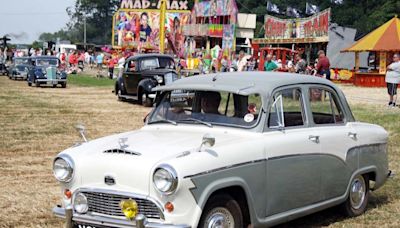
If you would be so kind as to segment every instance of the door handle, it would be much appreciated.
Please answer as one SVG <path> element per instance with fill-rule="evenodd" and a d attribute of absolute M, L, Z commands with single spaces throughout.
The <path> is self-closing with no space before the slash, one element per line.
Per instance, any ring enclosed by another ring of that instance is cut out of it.
<path fill-rule="evenodd" d="M 319 143 L 319 136 L 311 135 L 309 135 L 309 140 L 316 143 Z"/>
<path fill-rule="evenodd" d="M 356 140 L 357 138 L 357 133 L 353 132 L 348 132 L 348 135 L 351 139 Z"/>

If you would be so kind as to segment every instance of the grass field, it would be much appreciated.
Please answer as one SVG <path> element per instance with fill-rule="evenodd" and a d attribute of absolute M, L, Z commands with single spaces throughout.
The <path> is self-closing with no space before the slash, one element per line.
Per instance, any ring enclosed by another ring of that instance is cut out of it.
<path fill-rule="evenodd" d="M 0 77 L 0 174 L 2 178 L 0 185 L 0 227 L 62 227 L 63 221 L 53 216 L 51 212 L 52 207 L 59 202 L 60 191 L 52 173 L 52 161 L 57 153 L 70 146 L 81 139 L 74 129 L 75 123 L 84 123 L 87 127 L 88 137 L 92 139 L 118 132 L 140 128 L 143 124 L 143 118 L 150 109 L 133 104 L 117 102 L 116 96 L 111 93 L 114 81 L 107 79 L 98 79 L 81 76 L 70 76 L 68 88 L 42 88 L 28 87 L 25 82 L 10 80 L 6 77 Z M 398 177 L 387 182 L 383 188 L 371 194 L 370 202 L 367 213 L 359 217 L 350 219 L 341 216 L 335 207 L 280 226 L 283 227 L 318 227 L 322 226 L 333 227 L 400 227 L 400 184 Z M 343 88 L 350 101 L 357 120 L 380 124 L 390 132 L 389 149 L 390 169 L 400 171 L 400 109 L 389 109 L 383 106 L 386 97 L 383 89 L 363 89 L 345 86 Z M 372 98 L 369 100 L 358 99 L 360 96 Z"/>

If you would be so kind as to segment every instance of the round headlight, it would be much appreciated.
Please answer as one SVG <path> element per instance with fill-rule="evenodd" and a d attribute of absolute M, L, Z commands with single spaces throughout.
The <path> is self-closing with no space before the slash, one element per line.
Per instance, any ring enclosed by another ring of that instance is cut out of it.
<path fill-rule="evenodd" d="M 56 158 L 53 164 L 53 171 L 55 178 L 59 181 L 64 182 L 68 182 L 72 179 L 73 173 L 73 167 L 72 162 L 69 160 L 70 159 L 58 157 L 60 158 Z"/>
<path fill-rule="evenodd" d="M 88 202 L 86 197 L 83 193 L 79 193 L 75 196 L 73 204 L 74 210 L 78 213 L 82 214 L 87 212 L 88 210 Z"/>
<path fill-rule="evenodd" d="M 156 81 L 161 84 L 161 82 L 162 84 L 164 80 L 162 76 L 157 76 L 159 75 L 155 76 Z"/>
<path fill-rule="evenodd" d="M 165 165 L 158 167 L 155 171 L 153 175 L 153 182 L 156 189 L 162 193 L 167 194 L 172 194 L 176 189 L 178 184 L 178 180 L 176 172 L 172 167 Z"/>

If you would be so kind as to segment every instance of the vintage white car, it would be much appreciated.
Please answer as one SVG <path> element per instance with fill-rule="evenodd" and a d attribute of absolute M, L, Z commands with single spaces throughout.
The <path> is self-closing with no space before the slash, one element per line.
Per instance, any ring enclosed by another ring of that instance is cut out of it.
<path fill-rule="evenodd" d="M 144 127 L 139 130 L 109 136 L 84 143 L 61 152 L 54 160 L 54 174 L 62 189 L 62 204 L 52 209 L 57 216 L 66 217 L 67 227 L 226 227 L 233 228 L 269 226 L 284 222 L 333 206 L 341 204 L 344 212 L 351 216 L 361 215 L 366 209 L 370 190 L 375 190 L 382 186 L 390 175 L 387 158 L 388 133 L 380 126 L 358 122 L 354 118 L 343 93 L 330 81 L 315 77 L 281 73 L 251 72 L 239 72 L 196 76 L 179 80 L 171 84 L 155 88 L 158 94 L 155 108 L 151 112 Z"/>

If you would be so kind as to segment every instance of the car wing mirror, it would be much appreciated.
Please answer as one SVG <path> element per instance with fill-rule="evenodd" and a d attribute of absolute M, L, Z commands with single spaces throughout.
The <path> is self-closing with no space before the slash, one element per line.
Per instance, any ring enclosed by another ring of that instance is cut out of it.
<path fill-rule="evenodd" d="M 198 150 L 200 152 L 201 152 L 203 147 L 209 148 L 214 146 L 215 144 L 215 137 L 212 135 L 207 133 L 207 134 L 204 135 L 202 139 L 202 142 Z"/>
<path fill-rule="evenodd" d="M 83 142 L 87 142 L 88 141 L 85 135 L 85 130 L 86 132 L 85 126 L 82 124 L 77 124 L 75 127 L 75 128 L 79 133 L 83 139 L 85 141 Z"/>
<path fill-rule="evenodd" d="M 282 95 L 279 95 L 275 100 L 273 104 L 272 103 L 272 107 L 274 111 L 275 114 L 276 112 L 277 120 L 276 125 L 273 125 L 269 127 L 273 129 L 284 130 L 285 123 L 284 122 L 283 102 Z"/>

